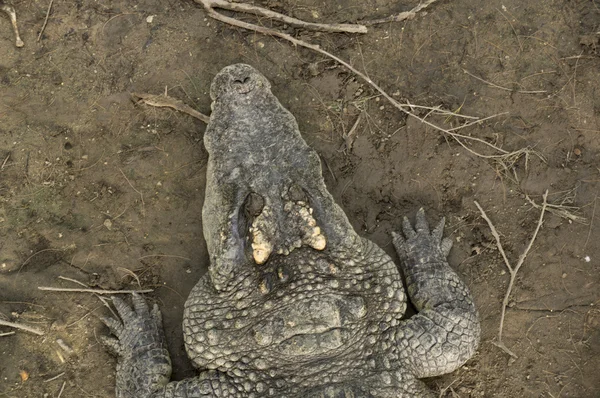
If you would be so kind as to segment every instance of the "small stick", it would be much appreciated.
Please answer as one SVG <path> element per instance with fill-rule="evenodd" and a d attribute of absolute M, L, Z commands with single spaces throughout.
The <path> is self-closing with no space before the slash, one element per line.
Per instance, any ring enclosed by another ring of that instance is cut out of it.
<path fill-rule="evenodd" d="M 417 13 L 426 8 L 437 0 L 429 0 L 425 2 L 418 5 L 409 11 L 400 13 L 383 18 L 369 21 L 364 21 L 363 24 L 368 25 L 372 25 L 390 22 L 400 22 L 400 21 L 413 19 L 417 14 Z"/>
<path fill-rule="evenodd" d="M 38 335 L 44 335 L 44 332 L 36 328 L 16 323 L 3 320 L 0 319 L 0 326 L 6 326 L 22 330 Z"/>
<path fill-rule="evenodd" d="M 235 19 L 224 15 L 216 11 L 214 7 L 221 8 L 230 9 L 232 3 L 224 2 L 220 0 L 193 0 L 197 3 L 202 4 L 209 17 L 230 25 L 267 35 L 278 37 L 288 41 L 295 45 L 307 48 L 323 55 L 339 63 L 358 76 L 384 97 L 396 108 L 402 112 L 441 132 L 449 135 L 468 151 L 480 157 L 495 157 L 504 155 L 495 155 L 487 156 L 477 153 L 466 146 L 459 138 L 480 142 L 505 155 L 506 151 L 479 138 L 461 135 L 451 132 L 453 131 L 467 127 L 473 124 L 480 123 L 484 120 L 499 116 L 508 113 L 506 112 L 494 115 L 486 118 L 478 119 L 454 128 L 446 129 L 419 116 L 409 110 L 410 105 L 401 104 L 367 76 L 342 59 L 324 50 L 319 46 L 295 38 L 288 34 Z M 447 116 L 450 115 L 463 119 L 463 115 L 448 111 L 442 113 Z"/>
<path fill-rule="evenodd" d="M 59 275 L 58 278 L 64 280 L 75 283 L 87 289 L 89 288 L 89 286 L 77 280 Z M 102 295 L 95 294 L 95 296 L 112 312 L 116 319 L 118 317 L 114 312 L 106 300 L 106 299 L 101 296 Z M 139 282 L 138 280 L 138 285 L 140 285 Z"/>
<path fill-rule="evenodd" d="M 498 12 L 504 17 L 511 27 L 512 31 L 516 38 L 521 52 L 523 51 L 523 47 L 520 39 L 519 36 L 509 18 L 504 15 L 501 11 L 497 9 Z"/>
<path fill-rule="evenodd" d="M 292 26 L 320 31 L 329 32 L 362 33 L 367 33 L 366 26 L 358 24 L 324 24 L 307 22 L 260 7 L 242 3 L 231 2 L 224 0 L 199 0 L 206 6 L 213 8 L 219 8 L 237 12 L 245 13 L 260 16 L 279 21 Z"/>
<path fill-rule="evenodd" d="M 140 99 L 140 101 L 148 105 L 156 107 L 168 107 L 187 114 L 207 124 L 209 123 L 210 117 L 199 112 L 189 106 L 181 101 L 177 99 L 170 97 L 166 95 L 156 95 L 144 93 L 131 93 L 132 96 Z"/>
<path fill-rule="evenodd" d="M 0 167 L 0 171 L 3 170 L 6 164 L 10 158 L 11 155 L 10 152 L 9 152 L 5 159 Z"/>
<path fill-rule="evenodd" d="M 548 203 L 546 209 L 549 212 L 558 216 L 562 218 L 566 218 L 571 221 L 583 224 L 587 224 L 587 219 L 574 213 L 580 209 L 575 206 L 557 205 Z M 525 199 L 535 208 L 540 209 L 543 207 L 536 203 L 527 195 L 525 195 Z M 592 213 L 593 218 L 594 213 Z"/>
<path fill-rule="evenodd" d="M 588 231 L 587 237 L 584 246 L 584 250 L 586 249 L 591 235 L 594 218 L 595 217 L 596 205 L 598 200 L 598 196 L 597 195 L 594 199 L 594 204 L 592 213 L 590 221 L 590 225 Z"/>
<path fill-rule="evenodd" d="M 53 3 L 54 0 L 50 0 L 49 6 L 48 7 L 46 16 L 44 22 L 37 39 L 37 42 L 40 42 L 42 36 L 47 24 L 51 10 Z"/>
<path fill-rule="evenodd" d="M 344 135 L 346 136 L 344 137 L 345 141 L 346 149 L 349 153 L 352 149 L 353 143 L 354 143 L 357 132 L 356 132 L 361 120 L 362 113 L 360 113 L 357 118 L 355 122 L 348 133 Z"/>
<path fill-rule="evenodd" d="M 59 393 L 58 394 L 57 398 L 60 398 L 63 392 L 66 385 L 66 381 L 64 381 L 61 388 Z"/>
<path fill-rule="evenodd" d="M 547 93 L 547 91 L 545 90 L 515 90 L 505 87 L 496 84 L 483 79 L 471 73 L 465 69 L 463 68 L 464 73 L 465 73 L 474 78 L 482 82 L 487 84 L 492 87 L 511 92 L 514 92 L 524 94 L 538 94 Z"/>
<path fill-rule="evenodd" d="M 84 283 L 74 279 L 66 277 L 59 275 L 58 278 L 64 280 L 72 282 L 84 287 L 84 288 L 88 288 L 89 286 L 85 284 Z"/>
<path fill-rule="evenodd" d="M 10 332 L 0 333 L 0 337 L 9 336 L 9 335 L 13 335 L 16 333 L 13 331 Z"/>
<path fill-rule="evenodd" d="M 2 1 L 0 1 L 0 11 L 4 12 L 8 15 L 12 25 L 16 39 L 15 45 L 19 48 L 23 47 L 24 43 L 21 39 L 19 33 L 17 22 L 15 9 L 12 5 L 6 4 Z"/>
<path fill-rule="evenodd" d="M 144 198 L 142 192 L 141 192 L 135 188 L 127 177 L 121 169 L 119 167 L 119 170 L 128 183 L 135 192 L 139 194 L 141 198 L 142 210 L 142 215 L 145 216 L 145 207 Z"/>
<path fill-rule="evenodd" d="M 157 254 L 153 254 L 151 255 L 147 255 L 139 257 L 138 260 L 141 260 L 146 258 L 157 257 L 161 257 L 176 258 L 190 261 L 192 260 L 186 257 L 175 255 Z"/>
<path fill-rule="evenodd" d="M 84 293 L 107 294 L 123 294 L 142 293 L 146 293 L 153 292 L 153 289 L 133 290 L 114 290 L 92 289 L 88 289 L 84 288 L 80 289 L 76 288 L 64 288 L 54 287 L 38 286 L 39 290 L 47 291 L 62 292 L 77 292 Z"/>
<path fill-rule="evenodd" d="M 49 379 L 44 380 L 44 383 L 47 383 L 55 380 L 59 378 L 65 374 L 65 372 L 63 372 Z"/>
<path fill-rule="evenodd" d="M 503 328 L 506 311 L 516 276 L 533 244 L 542 225 L 547 205 L 548 190 L 546 190 L 543 196 L 543 203 L 539 219 L 535 230 L 527 246 L 521 255 L 519 256 L 518 261 L 515 267 L 512 266 L 508 260 L 501 243 L 499 235 L 493 224 L 477 201 L 474 201 L 482 216 L 487 223 L 496 241 L 497 247 L 503 258 L 510 275 L 509 285 L 508 286 L 503 300 L 498 335 L 498 341 L 493 343 L 514 358 L 518 358 L 516 354 L 511 351 L 504 343 L 502 339 Z"/>
<path fill-rule="evenodd" d="M 33 254 L 26 259 L 19 268 L 19 271 L 34 257 L 39 254 L 44 252 L 51 251 L 66 251 L 63 249 L 55 249 L 49 248 L 47 249 L 43 249 Z"/>

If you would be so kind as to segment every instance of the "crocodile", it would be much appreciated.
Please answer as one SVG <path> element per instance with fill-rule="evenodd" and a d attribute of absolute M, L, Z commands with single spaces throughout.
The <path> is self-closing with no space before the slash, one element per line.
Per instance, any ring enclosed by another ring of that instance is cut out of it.
<path fill-rule="evenodd" d="M 104 343 L 117 354 L 116 396 L 120 398 L 239 397 L 437 397 L 420 379 L 452 372 L 474 355 L 481 335 L 478 314 L 468 288 L 446 261 L 453 242 L 443 236 L 444 220 L 431 230 L 422 209 L 417 212 L 414 226 L 405 216 L 399 233 L 392 235 L 406 281 L 408 295 L 417 313 L 404 320 L 408 300 L 399 269 L 390 256 L 373 242 L 358 235 L 325 186 L 318 154 L 302 139 L 296 120 L 271 92 L 269 81 L 253 67 L 242 63 L 224 67 L 211 83 L 212 114 L 203 139 L 209 155 L 202 223 L 210 261 L 209 269 L 191 291 L 184 308 L 183 329 L 186 352 L 199 371 L 196 377 L 170 382 L 171 364 L 157 304 L 151 308 L 141 296 L 134 293 L 131 305 L 118 298 L 112 298 L 120 319 L 103 318 L 113 336 L 104 336 Z"/>

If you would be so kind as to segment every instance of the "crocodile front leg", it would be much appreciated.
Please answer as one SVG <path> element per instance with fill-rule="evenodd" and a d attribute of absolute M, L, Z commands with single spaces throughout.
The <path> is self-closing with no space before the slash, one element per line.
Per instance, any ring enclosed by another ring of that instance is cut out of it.
<path fill-rule="evenodd" d="M 198 377 L 177 382 L 169 382 L 171 371 L 171 361 L 166 347 L 161 314 L 156 304 L 150 309 L 144 299 L 138 294 L 133 293 L 133 308 L 117 297 L 112 298 L 120 319 L 108 318 L 101 319 L 107 325 L 115 337 L 102 337 L 103 343 L 109 347 L 118 357 L 116 380 L 116 398 L 213 398 L 236 397 L 230 393 L 231 389 L 227 376 L 215 371 L 202 372 Z"/>
<path fill-rule="evenodd" d="M 422 208 L 416 215 L 415 230 L 406 217 L 402 225 L 405 238 L 398 234 L 394 234 L 394 244 L 402 263 L 402 268 L 407 279 L 408 295 L 419 313 L 402 323 L 396 337 L 404 362 L 411 368 L 414 375 L 420 378 L 435 376 L 451 372 L 463 364 L 474 354 L 480 340 L 480 326 L 477 312 L 467 286 L 449 266 L 446 259 L 452 245 L 450 239 L 443 239 L 444 219 L 431 233 Z"/>

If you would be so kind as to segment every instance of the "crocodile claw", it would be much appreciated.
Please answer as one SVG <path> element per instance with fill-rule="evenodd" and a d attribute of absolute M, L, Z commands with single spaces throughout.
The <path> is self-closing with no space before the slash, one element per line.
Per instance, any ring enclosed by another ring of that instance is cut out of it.
<path fill-rule="evenodd" d="M 434 260 L 439 261 L 444 261 L 448 255 L 452 247 L 452 241 L 447 238 L 443 238 L 443 232 L 446 219 L 442 218 L 436 227 L 431 231 L 428 223 L 426 219 L 424 209 L 420 208 L 416 215 L 415 228 L 405 216 L 402 225 L 402 234 L 392 232 L 393 243 L 401 259 L 405 261 L 412 259 L 416 263 L 422 263 Z"/>

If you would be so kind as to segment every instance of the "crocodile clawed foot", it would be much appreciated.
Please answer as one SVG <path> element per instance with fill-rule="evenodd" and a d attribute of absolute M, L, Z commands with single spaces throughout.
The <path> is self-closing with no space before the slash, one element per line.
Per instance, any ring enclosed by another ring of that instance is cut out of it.
<path fill-rule="evenodd" d="M 408 218 L 404 217 L 402 226 L 403 234 L 393 233 L 393 243 L 399 255 L 403 261 L 413 260 L 414 263 L 424 263 L 432 261 L 444 261 L 448 255 L 452 246 L 452 241 L 448 238 L 443 238 L 445 219 L 443 218 L 431 232 L 422 207 L 417 213 L 416 220 L 414 229 Z"/>
<path fill-rule="evenodd" d="M 120 319 L 108 318 L 100 318 L 115 337 L 101 337 L 101 342 L 119 357 L 117 372 L 117 391 L 129 391 L 131 386 L 129 381 L 135 380 L 138 387 L 143 386 L 142 390 L 149 392 L 158 390 L 169 381 L 171 370 L 171 363 L 166 346 L 162 323 L 162 316 L 156 304 L 150 309 L 144 298 L 134 292 L 132 299 L 133 308 L 116 296 L 112 300 Z"/>
<path fill-rule="evenodd" d="M 112 300 L 120 319 L 102 317 L 101 319 L 115 337 L 102 337 L 103 342 L 118 355 L 123 355 L 128 351 L 140 345 L 139 336 L 147 333 L 146 344 L 161 343 L 162 337 L 162 316 L 156 303 L 151 311 L 145 300 L 139 294 L 134 293 L 132 298 L 133 308 L 117 297 L 113 297 Z"/>

